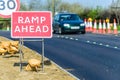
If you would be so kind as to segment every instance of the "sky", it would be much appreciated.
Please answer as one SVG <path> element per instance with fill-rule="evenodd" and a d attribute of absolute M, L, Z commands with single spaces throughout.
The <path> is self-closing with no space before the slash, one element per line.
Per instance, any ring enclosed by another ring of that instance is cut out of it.
<path fill-rule="evenodd" d="M 113 0 L 61 0 L 63 1 L 71 3 L 80 3 L 82 6 L 87 7 L 94 8 L 98 6 L 100 6 L 104 8 L 108 8 L 112 3 Z"/>
<path fill-rule="evenodd" d="M 74 3 L 78 3 L 82 5 L 84 7 L 96 8 L 97 6 L 101 6 L 103 8 L 107 8 L 113 3 L 111 2 L 116 0 L 62 0 L 63 2 Z M 23 2 L 28 2 L 30 0 L 19 0 Z M 46 0 L 41 0 L 44 2 Z M 35 1 L 36 0 L 34 0 L 34 1 Z M 51 1 L 52 1 L 53 0 L 51 0 Z"/>

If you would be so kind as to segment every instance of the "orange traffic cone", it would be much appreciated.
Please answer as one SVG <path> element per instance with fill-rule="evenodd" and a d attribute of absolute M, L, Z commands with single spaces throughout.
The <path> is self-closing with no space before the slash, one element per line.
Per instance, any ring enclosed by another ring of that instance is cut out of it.
<path fill-rule="evenodd" d="M 113 30 L 114 28 L 113 33 L 113 34 L 117 35 L 118 33 L 116 22 L 115 18 L 114 20 L 114 24 L 113 24 L 114 26 Z"/>
<path fill-rule="evenodd" d="M 102 34 L 102 24 L 100 19 L 99 21 L 99 28 L 98 33 Z"/>
<path fill-rule="evenodd" d="M 92 32 L 92 18 L 88 18 L 88 26 L 89 24 L 88 28 L 88 32 Z"/>
<path fill-rule="evenodd" d="M 111 33 L 110 22 L 109 24 L 109 19 L 106 19 L 107 25 L 107 33 L 110 34 Z"/>
<path fill-rule="evenodd" d="M 88 32 L 90 31 L 89 27 L 90 29 L 90 23 L 88 19 L 86 26 L 87 33 Z"/>
<path fill-rule="evenodd" d="M 94 22 L 93 33 L 97 33 L 97 21 L 95 20 Z"/>
<path fill-rule="evenodd" d="M 84 19 L 85 27 L 86 32 L 88 32 L 88 23 L 86 19 Z"/>
<path fill-rule="evenodd" d="M 90 20 L 90 24 L 89 22 L 90 27 L 89 31 L 92 32 L 92 20 Z"/>
<path fill-rule="evenodd" d="M 106 24 L 104 19 L 103 21 L 103 34 L 107 33 L 106 32 Z"/>

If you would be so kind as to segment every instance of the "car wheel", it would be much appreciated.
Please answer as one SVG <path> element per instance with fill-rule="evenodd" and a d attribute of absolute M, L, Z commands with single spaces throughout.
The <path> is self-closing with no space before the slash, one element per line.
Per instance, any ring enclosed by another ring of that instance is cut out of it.
<path fill-rule="evenodd" d="M 87 32 L 85 31 L 81 31 L 81 34 L 85 34 Z"/>
<path fill-rule="evenodd" d="M 59 35 L 60 34 L 62 34 L 62 29 L 60 27 L 58 30 Z"/>
<path fill-rule="evenodd" d="M 51 32 L 56 33 L 56 31 L 54 30 Z"/>

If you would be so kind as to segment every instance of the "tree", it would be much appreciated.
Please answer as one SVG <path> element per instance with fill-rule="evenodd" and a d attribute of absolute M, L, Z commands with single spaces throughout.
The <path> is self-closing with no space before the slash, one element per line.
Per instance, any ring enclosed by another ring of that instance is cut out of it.
<path fill-rule="evenodd" d="M 5 29 L 10 28 L 11 23 L 11 19 L 9 17 L 8 19 L 0 18 L 0 29 Z"/>
<path fill-rule="evenodd" d="M 23 11 L 39 11 L 43 9 L 43 4 L 42 6 L 41 0 L 34 0 L 36 1 L 32 0 L 28 0 L 30 1 L 27 3 L 21 2 L 20 10 Z"/>
<path fill-rule="evenodd" d="M 70 12 L 70 4 L 68 3 L 62 2 L 59 7 L 58 11 L 60 12 L 64 12 L 65 11 Z"/>
<path fill-rule="evenodd" d="M 51 4 L 52 6 L 52 1 L 50 0 L 48 0 L 45 6 L 46 10 L 51 11 L 52 11 L 52 7 Z"/>
<path fill-rule="evenodd" d="M 70 5 L 70 12 L 75 13 L 80 15 L 83 11 L 83 10 L 82 6 L 78 3 L 74 3 Z"/>
<path fill-rule="evenodd" d="M 116 18 L 119 25 L 120 23 L 120 0 L 113 0 L 112 4 L 111 5 L 111 9 L 112 13 L 116 15 Z"/>
<path fill-rule="evenodd" d="M 60 3 L 61 5 L 61 0 L 44 0 L 44 2 L 45 2 L 43 7 L 44 9 L 45 10 L 54 12 L 53 13 L 53 17 L 55 13 L 56 12 L 58 11 L 58 7 Z"/>
<path fill-rule="evenodd" d="M 82 10 L 84 11 L 80 14 L 81 18 L 86 19 L 84 18 L 88 18 L 88 16 L 87 16 L 91 10 L 92 9 L 86 8 Z"/>
<path fill-rule="evenodd" d="M 64 2 L 62 2 L 59 7 L 59 11 L 63 12 L 64 11 L 65 11 L 78 14 L 80 15 L 83 11 L 83 10 L 82 6 L 78 3 L 74 3 L 72 4 Z"/>
<path fill-rule="evenodd" d="M 102 10 L 99 6 L 95 9 L 91 9 L 87 16 L 88 17 L 92 18 L 93 20 L 98 18 L 102 18 L 100 16 L 100 14 Z"/>
<path fill-rule="evenodd" d="M 38 11 L 43 10 L 43 6 L 41 2 L 41 0 L 37 0 L 33 1 L 35 0 L 30 0 L 28 6 L 28 10 L 31 11 Z"/>
<path fill-rule="evenodd" d="M 106 10 L 101 10 L 99 13 L 99 18 L 104 19 L 109 18 L 110 20 L 111 15 L 111 11 L 108 9 L 104 9 Z"/>
<path fill-rule="evenodd" d="M 25 3 L 21 3 L 20 7 L 20 11 L 28 11 L 29 10 L 28 7 L 28 5 L 27 7 Z"/>

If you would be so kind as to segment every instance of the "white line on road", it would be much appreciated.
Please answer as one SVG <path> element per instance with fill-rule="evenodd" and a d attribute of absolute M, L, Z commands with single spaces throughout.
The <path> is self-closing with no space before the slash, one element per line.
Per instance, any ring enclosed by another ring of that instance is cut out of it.
<path fill-rule="evenodd" d="M 96 42 L 93 42 L 93 44 L 96 44 Z"/>
<path fill-rule="evenodd" d="M 71 36 L 70 40 L 74 40 Z"/>
<path fill-rule="evenodd" d="M 90 43 L 90 41 L 85 41 L 88 43 Z"/>
<path fill-rule="evenodd" d="M 70 37 L 65 37 L 67 39 Z"/>
<path fill-rule="evenodd" d="M 56 36 L 59 38 L 61 36 Z"/>
<path fill-rule="evenodd" d="M 74 39 L 77 41 L 78 41 L 78 39 Z"/>
<path fill-rule="evenodd" d="M 120 49 L 120 48 L 119 48 L 116 46 L 111 46 L 107 44 L 106 45 L 102 43 L 98 43 L 94 41 L 91 41 L 87 40 L 86 42 L 91 44 L 98 45 L 106 47 L 108 47 L 116 49 Z M 58 36 L 56 37 L 66 39 L 78 41 L 80 39 L 76 38 L 75 38 L 67 36 Z"/>
<path fill-rule="evenodd" d="M 113 48 L 117 49 L 119 47 L 116 46 Z"/>
<path fill-rule="evenodd" d="M 64 36 L 61 36 L 61 38 L 64 38 Z"/>
<path fill-rule="evenodd" d="M 107 45 L 104 46 L 109 47 L 108 43 Z"/>
<path fill-rule="evenodd" d="M 103 45 L 101 42 L 99 45 Z"/>

